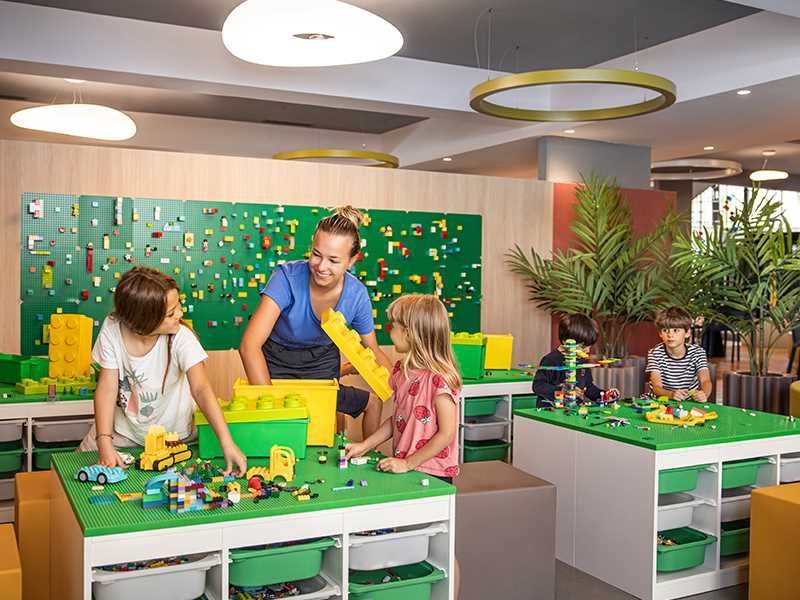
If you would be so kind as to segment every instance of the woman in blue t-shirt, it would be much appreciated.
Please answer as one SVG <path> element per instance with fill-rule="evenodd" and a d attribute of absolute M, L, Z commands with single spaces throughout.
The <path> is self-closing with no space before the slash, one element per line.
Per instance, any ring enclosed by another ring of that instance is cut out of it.
<path fill-rule="evenodd" d="M 270 384 L 271 378 L 330 379 L 355 372 L 349 365 L 342 369 L 339 351 L 321 327 L 320 318 L 325 310 L 332 307 L 343 314 L 348 325 L 359 333 L 364 345 L 372 349 L 379 363 L 391 369 L 392 365 L 377 345 L 372 305 L 365 286 L 347 270 L 355 263 L 361 247 L 359 231 L 362 215 L 353 206 L 337 207 L 335 213 L 319 221 L 312 239 L 311 255 L 308 260 L 288 262 L 277 267 L 262 292 L 263 298 L 244 332 L 239 351 L 250 384 Z M 341 386 L 337 400 L 337 411 L 356 417 L 363 413 L 363 432 L 367 437 L 379 427 L 383 403 L 376 395 L 356 388 Z"/>

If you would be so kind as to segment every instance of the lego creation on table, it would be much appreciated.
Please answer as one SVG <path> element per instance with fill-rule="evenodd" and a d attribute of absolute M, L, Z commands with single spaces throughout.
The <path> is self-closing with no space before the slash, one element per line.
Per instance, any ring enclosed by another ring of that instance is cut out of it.
<path fill-rule="evenodd" d="M 389 384 L 389 372 L 385 367 L 377 363 L 376 358 L 372 350 L 363 345 L 360 335 L 355 331 L 348 328 L 341 313 L 329 308 L 323 313 L 321 322 L 322 328 L 352 365 L 381 400 L 386 401 L 391 397 L 393 393 Z"/>
<path fill-rule="evenodd" d="M 146 433 L 144 450 L 139 456 L 137 463 L 138 468 L 145 471 L 161 471 L 173 465 L 191 458 L 192 452 L 186 444 L 179 441 L 177 433 L 173 432 L 166 432 L 163 426 L 153 424 Z"/>

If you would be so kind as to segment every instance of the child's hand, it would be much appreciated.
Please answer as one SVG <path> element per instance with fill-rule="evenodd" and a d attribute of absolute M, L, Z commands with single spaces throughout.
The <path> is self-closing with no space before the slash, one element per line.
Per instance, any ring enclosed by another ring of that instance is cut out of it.
<path fill-rule="evenodd" d="M 704 403 L 708 401 L 708 396 L 701 390 L 699 389 L 694 392 L 694 397 L 697 402 Z"/>
<path fill-rule="evenodd" d="M 246 457 L 236 445 L 232 441 L 222 447 L 223 456 L 226 461 L 226 468 L 222 474 L 226 476 L 232 473 L 234 464 L 236 465 L 237 469 L 233 474 L 238 477 L 244 477 L 247 470 L 247 461 Z"/>
<path fill-rule="evenodd" d="M 357 375 L 358 373 L 357 369 L 349 362 L 345 362 L 341 365 L 340 372 L 340 377 L 351 375 Z"/>
<path fill-rule="evenodd" d="M 390 458 L 385 458 L 380 461 L 377 466 L 378 470 L 385 472 L 398 474 L 405 473 L 412 470 L 405 459 L 396 458 L 388 457 Z"/>
<path fill-rule="evenodd" d="M 673 400 L 680 401 L 687 400 L 689 396 L 688 390 L 681 389 L 679 390 L 674 391 L 672 398 Z"/>
<path fill-rule="evenodd" d="M 609 401 L 613 401 L 619 399 L 621 396 L 621 392 L 616 388 L 612 388 L 606 391 L 606 399 Z"/>
<path fill-rule="evenodd" d="M 127 468 L 127 466 L 122 458 L 113 445 L 110 440 L 106 440 L 105 443 L 98 444 L 98 455 L 97 464 L 108 467 L 118 467 Z"/>
<path fill-rule="evenodd" d="M 350 459 L 352 458 L 361 456 L 366 453 L 369 449 L 363 443 L 348 443 L 345 445 L 346 455 L 346 459 Z"/>

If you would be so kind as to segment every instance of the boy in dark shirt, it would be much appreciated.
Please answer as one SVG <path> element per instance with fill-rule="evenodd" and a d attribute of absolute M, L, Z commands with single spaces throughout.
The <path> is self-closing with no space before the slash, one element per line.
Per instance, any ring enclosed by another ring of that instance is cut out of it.
<path fill-rule="evenodd" d="M 559 323 L 559 340 L 561 345 L 541 359 L 540 366 L 565 366 L 565 350 L 563 345 L 565 341 L 570 339 L 575 340 L 577 353 L 585 353 L 598 339 L 598 327 L 595 321 L 587 316 L 579 314 L 572 314 L 563 316 Z M 541 369 L 536 372 L 533 382 L 533 391 L 537 396 L 537 407 L 550 406 L 555 400 L 555 392 L 562 389 L 566 378 L 566 370 Z M 593 383 L 591 368 L 576 370 L 576 386 L 578 390 L 578 398 L 594 402 L 598 402 L 604 392 Z M 578 364 L 588 362 L 584 359 L 578 358 Z M 619 397 L 619 392 L 615 390 L 608 390 L 615 393 Z"/>

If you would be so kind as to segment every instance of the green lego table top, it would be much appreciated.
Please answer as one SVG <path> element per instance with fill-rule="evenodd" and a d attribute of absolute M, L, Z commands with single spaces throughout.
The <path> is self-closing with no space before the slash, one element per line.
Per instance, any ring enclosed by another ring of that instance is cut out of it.
<path fill-rule="evenodd" d="M 312 492 L 320 494 L 318 498 L 302 502 L 293 498 L 289 492 L 281 492 L 278 498 L 254 500 L 245 498 L 232 507 L 177 514 L 172 514 L 166 505 L 144 509 L 139 500 L 101 504 L 90 504 L 89 496 L 114 495 L 115 490 L 121 493 L 142 492 L 145 484 L 156 473 L 141 471 L 129 466 L 127 479 L 116 484 L 107 484 L 103 491 L 91 491 L 93 484 L 79 482 L 73 478 L 78 469 L 95 463 L 97 454 L 93 452 L 74 452 L 56 453 L 52 455 L 52 465 L 60 477 L 85 537 L 169 528 L 325 510 L 424 498 L 454 494 L 456 488 L 435 477 L 418 472 L 396 475 L 376 471 L 374 465 L 351 466 L 342 470 L 338 469 L 336 449 L 310 447 L 306 459 L 297 462 L 294 481 L 289 485 L 302 485 L 305 481 L 325 480 L 325 484 L 311 484 Z M 317 464 L 318 450 L 328 450 L 328 464 Z M 344 486 L 350 478 L 356 484 L 352 490 L 332 491 L 334 487 Z M 268 459 L 250 459 L 247 467 L 268 465 Z M 247 488 L 245 479 L 239 479 L 244 494 Z M 429 486 L 422 486 L 422 479 L 429 479 Z M 367 481 L 367 487 L 359 486 L 362 479 Z M 214 489 L 223 484 L 211 484 Z"/>
<path fill-rule="evenodd" d="M 510 370 L 499 370 L 485 371 L 484 376 L 478 379 L 463 379 L 463 385 L 477 384 L 498 383 L 506 383 L 524 381 L 533 381 L 533 374 L 531 371 L 522 369 L 512 369 Z"/>
<path fill-rule="evenodd" d="M 568 416 L 561 410 L 533 408 L 514 410 L 515 415 L 540 421 L 590 434 L 599 436 L 657 451 L 791 435 L 800 435 L 800 419 L 793 420 L 785 416 L 721 405 L 681 402 L 686 409 L 696 406 L 705 411 L 716 411 L 719 419 L 709 421 L 703 426 L 686 427 L 674 425 L 651 423 L 646 420 L 644 413 L 639 413 L 632 407 L 622 405 L 617 411 L 610 409 L 592 413 L 586 418 L 573 414 Z M 609 417 L 618 417 L 630 420 L 630 425 L 612 427 L 602 422 Z"/>
<path fill-rule="evenodd" d="M 17 392 L 14 385 L 4 384 L 0 384 L 0 404 L 30 403 L 31 402 L 48 402 L 48 395 L 25 395 Z M 67 394 L 61 393 L 56 396 L 56 402 L 74 400 L 93 400 L 94 394 L 90 393 L 85 395 Z"/>

